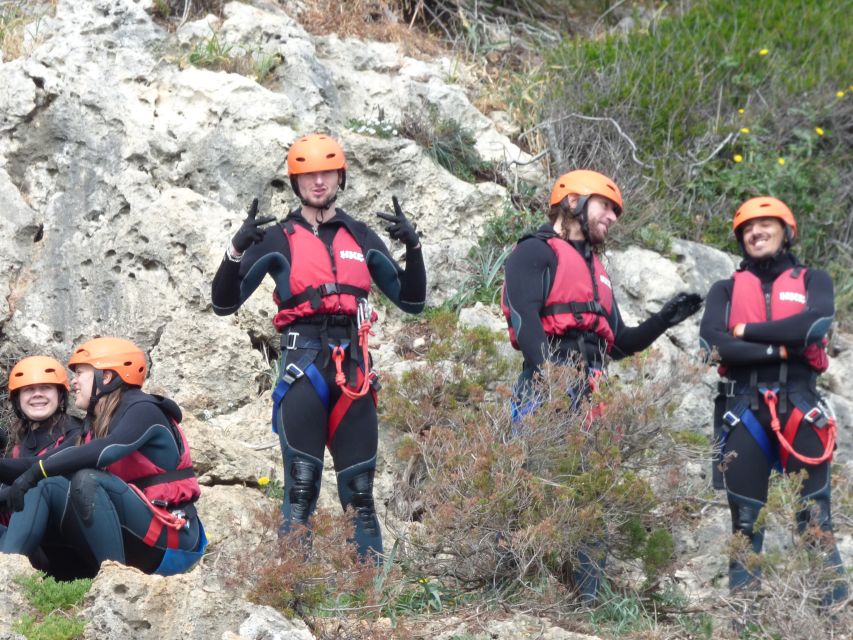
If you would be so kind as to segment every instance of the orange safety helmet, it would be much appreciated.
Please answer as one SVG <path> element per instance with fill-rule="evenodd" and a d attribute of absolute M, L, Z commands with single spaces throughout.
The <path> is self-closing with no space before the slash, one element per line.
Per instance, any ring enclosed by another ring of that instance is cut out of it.
<path fill-rule="evenodd" d="M 70 388 L 66 371 L 62 364 L 54 358 L 46 356 L 32 356 L 23 359 L 14 366 L 9 375 L 8 388 L 10 393 L 27 386 L 39 384 L 52 384 L 64 387 L 67 392 Z"/>
<path fill-rule="evenodd" d="M 287 165 L 292 187 L 295 193 L 300 197 L 295 176 L 306 173 L 336 170 L 341 173 L 340 189 L 345 190 L 347 165 L 345 154 L 339 144 L 330 136 L 323 134 L 310 134 L 296 140 L 291 146 L 287 155 Z"/>
<path fill-rule="evenodd" d="M 556 180 L 551 193 L 550 202 L 551 206 L 559 204 L 566 196 L 571 195 L 587 196 L 596 195 L 606 198 L 616 204 L 616 215 L 621 215 L 623 208 L 623 202 L 621 193 L 615 182 L 603 174 L 590 170 L 575 170 L 562 175 Z"/>
<path fill-rule="evenodd" d="M 75 349 L 68 363 L 69 368 L 73 370 L 74 366 L 81 364 L 88 364 L 99 370 L 110 370 L 115 372 L 123 382 L 136 386 L 142 386 L 147 369 L 146 358 L 141 349 L 129 340 L 111 337 L 103 337 L 89 340 Z"/>
<path fill-rule="evenodd" d="M 739 237 L 738 229 L 748 221 L 756 218 L 767 217 L 780 219 L 786 227 L 786 235 L 789 243 L 796 239 L 798 234 L 796 221 L 793 214 L 787 205 L 779 199 L 766 196 L 751 198 L 745 202 L 736 210 L 733 220 L 733 231 L 736 237 Z"/>

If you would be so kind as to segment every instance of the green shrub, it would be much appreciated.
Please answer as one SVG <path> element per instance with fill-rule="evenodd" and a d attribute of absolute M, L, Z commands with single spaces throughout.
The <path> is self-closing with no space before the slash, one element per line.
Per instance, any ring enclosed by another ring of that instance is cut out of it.
<path fill-rule="evenodd" d="M 494 178 L 494 173 L 492 164 L 481 159 L 475 148 L 476 141 L 473 134 L 455 120 L 443 117 L 434 106 L 428 105 L 425 110 L 410 111 L 404 115 L 399 127 L 400 134 L 415 141 L 427 151 L 434 161 L 458 178 L 468 182 Z"/>
<path fill-rule="evenodd" d="M 804 472 L 785 476 L 774 474 L 771 478 L 767 502 L 756 523 L 756 530 L 763 527 L 787 532 L 783 546 L 767 543 L 762 554 L 755 555 L 744 535 L 733 535 L 728 552 L 753 571 L 760 571 L 762 584 L 769 585 L 769 589 L 743 590 L 731 598 L 731 616 L 746 626 L 751 638 L 782 638 L 793 640 L 808 640 L 819 637 L 835 637 L 844 630 L 853 628 L 853 613 L 848 602 L 838 602 L 830 609 L 821 606 L 821 600 L 838 581 L 847 579 L 838 575 L 833 568 L 826 566 L 826 543 L 832 541 L 832 535 L 813 524 L 800 531 L 797 526 L 797 515 L 801 510 L 811 507 L 800 498 Z"/>
<path fill-rule="evenodd" d="M 573 368 L 549 368 L 539 393 L 545 404 L 515 425 L 509 418 L 508 388 L 500 383 L 512 376 L 506 363 L 500 376 L 499 353 L 491 353 L 485 343 L 467 351 L 456 343 L 472 343 L 472 336 L 458 329 L 452 336 L 444 334 L 425 363 L 386 385 L 391 391 L 382 402 L 382 423 L 410 433 L 398 450 L 406 465 L 395 496 L 389 505 L 400 519 L 414 519 L 422 524 L 404 538 L 408 570 L 475 592 L 487 591 L 505 600 L 543 603 L 571 586 L 572 565 L 579 549 L 605 537 L 611 554 L 627 561 L 639 561 L 650 589 L 671 563 L 675 547 L 669 530 L 679 518 L 680 500 L 674 489 L 683 482 L 683 457 L 665 444 L 669 413 L 664 409 L 673 401 L 672 373 L 656 367 L 656 358 L 634 360 L 642 388 L 604 384 L 593 401 L 606 403 L 605 416 L 588 427 L 586 409 L 571 411 L 565 389 L 579 383 Z M 477 395 L 464 392 L 472 373 L 459 363 L 474 363 L 481 357 L 491 377 L 476 379 Z M 650 473 L 671 479 L 662 487 L 650 481 Z M 635 582 L 626 588 L 636 590 L 644 586 Z M 615 570 L 612 578 L 628 579 Z M 690 378 L 689 367 L 678 375 Z"/>
<path fill-rule="evenodd" d="M 91 587 L 92 579 L 83 579 L 60 583 L 51 577 L 45 577 L 42 572 L 31 576 L 16 578 L 16 582 L 21 585 L 28 602 L 39 612 L 38 616 L 27 615 L 13 625 L 13 631 L 24 636 L 29 640 L 73 640 L 82 636 L 86 623 L 75 615 L 75 611 Z"/>
<path fill-rule="evenodd" d="M 808 264 L 829 270 L 839 288 L 837 306 L 843 315 L 853 309 L 853 276 L 851 199 L 845 186 L 852 182 L 853 110 L 848 62 L 853 56 L 853 42 L 847 4 L 839 0 L 800 4 L 779 0 L 705 0 L 693 3 L 682 13 L 659 14 L 646 30 L 592 40 L 567 39 L 559 46 L 544 51 L 545 62 L 536 77 L 521 77 L 519 83 L 539 89 L 541 109 L 529 115 L 546 133 L 558 173 L 573 167 L 590 167 L 615 177 L 626 198 L 626 215 L 614 232 L 614 241 L 633 240 L 664 251 L 668 235 L 711 243 L 727 250 L 737 250 L 729 233 L 733 212 L 744 199 L 757 195 L 773 195 L 786 201 L 799 219 L 802 241 L 797 251 Z"/>
<path fill-rule="evenodd" d="M 196 44 L 188 56 L 188 61 L 191 65 L 195 66 L 208 68 L 216 70 L 225 70 L 229 71 L 233 69 L 235 65 L 233 46 L 221 42 L 216 32 L 213 32 L 210 37 L 203 41 Z"/>

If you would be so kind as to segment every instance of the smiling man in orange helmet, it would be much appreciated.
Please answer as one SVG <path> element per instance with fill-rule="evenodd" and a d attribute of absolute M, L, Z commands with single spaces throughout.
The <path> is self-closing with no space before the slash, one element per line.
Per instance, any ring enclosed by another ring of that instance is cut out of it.
<path fill-rule="evenodd" d="M 346 185 L 346 158 L 339 144 L 327 134 L 310 134 L 295 141 L 288 152 L 287 163 L 291 186 L 303 206 L 292 210 L 284 220 L 271 226 L 272 218 L 256 219 L 257 199 L 253 203 L 248 216 L 231 241 L 212 285 L 213 310 L 221 316 L 236 312 L 268 273 L 275 282 L 274 300 L 279 309 L 272 322 L 282 336 L 281 373 L 274 393 L 273 428 L 280 437 L 284 468 L 283 533 L 290 531 L 292 524 L 308 525 L 319 495 L 324 451 L 327 445 L 334 461 L 342 507 L 354 509 L 354 540 L 362 557 L 378 557 L 383 547 L 374 505 L 373 486 L 378 440 L 375 375 L 371 370 L 364 329 L 373 320 L 367 299 L 372 282 L 400 309 L 418 314 L 425 305 L 426 275 L 418 232 L 393 197 L 394 214 L 379 213 L 391 238 L 406 244 L 405 270 L 395 262 L 383 241 L 368 226 L 332 205 Z"/>
<path fill-rule="evenodd" d="M 506 261 L 502 307 L 507 320 L 511 342 L 524 356 L 523 368 L 515 388 L 512 406 L 514 422 L 535 409 L 540 401 L 532 387 L 535 376 L 545 361 L 583 367 L 591 382 L 583 388 L 570 390 L 576 405 L 591 389 L 593 382 L 603 371 L 606 356 L 621 358 L 645 349 L 667 329 L 683 321 L 699 309 L 702 298 L 697 294 L 678 293 L 662 309 L 637 327 L 626 327 L 622 321 L 613 293 L 610 279 L 597 254 L 602 249 L 610 229 L 624 212 L 621 191 L 610 178 L 591 170 L 575 170 L 560 176 L 554 184 L 550 199 L 549 221 L 533 233 L 522 237 Z M 589 604 L 595 601 L 604 561 L 604 544 L 597 542 L 579 552 L 573 577 L 575 588 L 582 602 Z"/>
<path fill-rule="evenodd" d="M 830 464 L 835 441 L 835 421 L 816 388 L 817 377 L 829 366 L 824 341 L 834 315 L 833 283 L 826 271 L 806 268 L 790 250 L 799 233 L 794 215 L 785 203 L 773 197 L 755 197 L 743 203 L 734 214 L 733 231 L 745 258 L 732 278 L 716 282 L 710 289 L 700 328 L 701 349 L 719 358 L 721 381 L 715 408 L 715 434 L 720 447 L 714 466 L 714 487 L 727 490 L 733 533 L 745 536 L 757 554 L 763 546 L 763 530 L 755 530 L 758 515 L 767 500 L 769 474 L 774 468 L 785 473 L 807 470 L 802 488 L 803 508 L 797 518 L 800 531 L 819 530 L 816 542 L 823 551 L 827 566 L 839 576 L 823 595 L 824 606 L 846 600 L 847 594 L 843 565 L 833 537 L 830 507 Z M 731 590 L 755 588 L 759 577 L 736 558 L 730 559 L 729 584 Z"/>

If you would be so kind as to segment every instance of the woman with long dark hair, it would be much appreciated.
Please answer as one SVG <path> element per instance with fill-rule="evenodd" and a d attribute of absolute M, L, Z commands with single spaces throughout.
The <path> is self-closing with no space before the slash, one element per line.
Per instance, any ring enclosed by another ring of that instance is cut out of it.
<path fill-rule="evenodd" d="M 114 560 L 154 574 L 170 575 L 188 569 L 200 559 L 207 542 L 193 503 L 201 492 L 192 467 L 188 444 L 179 425 L 181 411 L 173 401 L 141 391 L 147 368 L 145 354 L 132 342 L 118 338 L 96 338 L 76 347 L 68 365 L 74 372 L 75 405 L 86 412 L 86 431 L 81 446 L 67 448 L 38 459 L 0 495 L 15 512 L 0 546 L 1 552 L 29 554 L 37 547 L 52 523 L 66 524 L 98 564 L 105 560 Z M 0 460 L 0 480 L 4 475 L 4 465 Z"/>

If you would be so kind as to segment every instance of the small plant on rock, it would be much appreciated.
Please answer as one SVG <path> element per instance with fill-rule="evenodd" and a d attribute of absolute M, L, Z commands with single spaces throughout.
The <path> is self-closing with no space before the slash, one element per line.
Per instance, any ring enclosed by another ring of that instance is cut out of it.
<path fill-rule="evenodd" d="M 81 637 L 85 627 L 85 621 L 76 617 L 76 611 L 92 584 L 92 579 L 83 579 L 66 582 L 60 582 L 40 572 L 34 575 L 16 579 L 17 583 L 22 586 L 28 601 L 38 611 L 37 615 L 27 615 L 13 625 L 12 630 L 31 640 L 74 640 Z"/>

